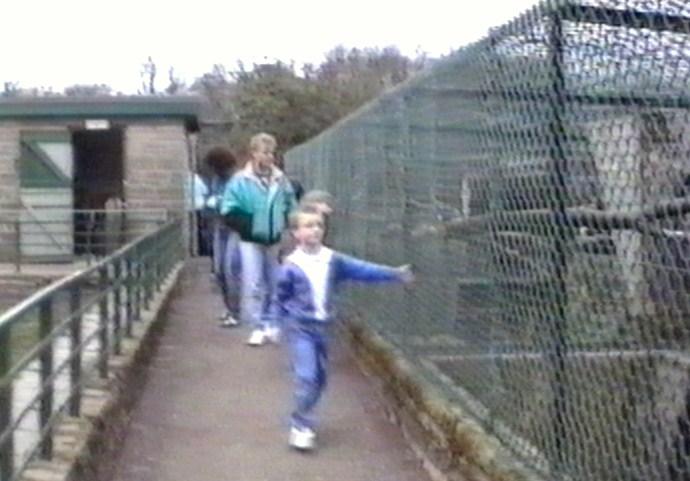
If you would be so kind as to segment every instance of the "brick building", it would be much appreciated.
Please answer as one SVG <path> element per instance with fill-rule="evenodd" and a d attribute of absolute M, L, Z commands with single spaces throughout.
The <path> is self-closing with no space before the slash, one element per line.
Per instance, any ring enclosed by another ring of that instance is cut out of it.
<path fill-rule="evenodd" d="M 6 99 L 0 101 L 0 261 L 7 261 L 23 249 L 23 257 L 71 256 L 76 248 L 77 229 L 74 210 L 102 210 L 113 203 L 126 206 L 129 222 L 134 222 L 136 212 L 151 209 L 162 209 L 171 214 L 183 215 L 188 223 L 191 216 L 185 215 L 189 197 L 188 180 L 196 160 L 196 147 L 201 99 L 193 96 L 167 97 L 117 97 L 72 98 L 68 97 Z M 44 235 L 49 224 L 55 226 L 50 237 L 36 243 L 36 238 Z"/>

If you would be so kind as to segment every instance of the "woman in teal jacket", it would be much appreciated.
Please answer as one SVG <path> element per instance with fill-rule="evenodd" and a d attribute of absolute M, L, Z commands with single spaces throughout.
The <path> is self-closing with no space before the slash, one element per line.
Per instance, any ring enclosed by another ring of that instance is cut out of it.
<path fill-rule="evenodd" d="M 278 326 L 272 324 L 269 314 L 275 276 L 278 265 L 277 259 L 279 242 L 287 223 L 287 216 L 296 206 L 296 200 L 291 184 L 287 178 L 274 164 L 274 153 L 277 145 L 274 137 L 268 134 L 263 133 L 253 136 L 250 142 L 250 159 L 245 168 L 235 174 L 225 188 L 219 211 L 229 226 L 240 235 L 241 277 L 241 294 L 242 318 L 254 328 L 247 343 L 254 346 L 262 345 L 268 340 L 277 340 L 279 335 Z"/>

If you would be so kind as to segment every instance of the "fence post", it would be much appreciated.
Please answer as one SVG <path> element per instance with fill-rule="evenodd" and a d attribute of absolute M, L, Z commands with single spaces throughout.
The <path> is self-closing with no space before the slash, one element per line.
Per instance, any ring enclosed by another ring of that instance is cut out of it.
<path fill-rule="evenodd" d="M 411 94 L 405 93 L 399 101 L 400 135 L 398 139 L 400 143 L 400 160 L 399 171 L 402 177 L 401 185 L 402 205 L 401 225 L 402 231 L 402 257 L 413 264 L 415 271 L 420 275 L 421 263 L 417 263 L 418 255 L 415 250 L 414 240 L 410 234 L 413 229 L 414 208 L 413 204 L 414 194 L 414 181 L 412 177 L 413 139 L 410 124 L 414 122 L 411 117 L 414 107 L 411 103 Z M 408 320 L 417 318 L 420 311 L 419 306 L 419 297 L 410 291 L 404 296 L 405 302 L 405 309 Z"/>
<path fill-rule="evenodd" d="M 80 416 L 81 398 L 81 347 L 82 337 L 81 333 L 82 327 L 81 300 L 81 287 L 77 284 L 70 289 L 70 311 L 71 315 L 70 332 L 70 351 L 71 355 L 70 368 L 70 388 L 69 415 L 75 417 Z"/>
<path fill-rule="evenodd" d="M 21 266 L 22 262 L 21 255 L 21 231 L 20 233 L 21 226 L 21 222 L 19 217 L 15 221 L 15 272 L 20 274 L 21 270 Z M 21 212 L 17 215 L 21 217 Z"/>
<path fill-rule="evenodd" d="M 140 248 L 138 244 L 134 248 L 134 275 L 133 279 L 134 291 L 133 295 L 134 297 L 134 316 L 136 320 L 141 320 L 142 284 L 142 268 Z"/>
<path fill-rule="evenodd" d="M 182 259 L 184 259 L 184 253 L 181 249 L 179 243 L 179 239 L 175 233 L 179 229 L 176 227 L 172 236 L 171 255 L 171 259 L 170 272 L 178 262 Z"/>
<path fill-rule="evenodd" d="M 48 427 L 51 420 L 53 407 L 54 379 L 50 380 L 53 373 L 53 340 L 42 348 L 40 355 L 40 388 L 42 393 L 40 399 L 40 410 L 39 415 L 42 438 L 40 446 L 40 454 L 43 459 L 50 460 L 52 456 L 53 449 L 52 428 Z M 53 324 L 53 311 L 52 298 L 48 297 L 40 306 L 39 311 L 39 339 L 42 341 L 51 335 Z"/>
<path fill-rule="evenodd" d="M 548 355 L 554 370 L 552 385 L 554 398 L 552 407 L 556 462 L 555 472 L 562 472 L 565 456 L 564 447 L 567 441 L 566 398 L 565 378 L 567 341 L 566 334 L 567 310 L 567 288 L 566 281 L 568 272 L 566 211 L 568 195 L 566 183 L 567 161 L 563 146 L 565 128 L 563 118 L 565 103 L 565 82 L 563 70 L 563 49 L 561 12 L 555 9 L 550 16 L 551 24 L 549 35 L 550 64 L 552 79 L 552 93 L 549 97 L 551 118 L 549 124 L 551 139 L 551 181 L 554 187 L 554 196 L 552 207 L 554 230 L 554 272 L 553 281 L 555 313 L 551 329 L 552 345 Z"/>
<path fill-rule="evenodd" d="M 134 313 L 133 295 L 134 293 L 134 269 L 135 263 L 133 260 L 133 256 L 132 251 L 128 252 L 124 262 L 125 270 L 123 276 L 125 279 L 125 294 L 126 298 L 125 311 L 125 337 L 132 337 L 132 324 Z"/>
<path fill-rule="evenodd" d="M 90 266 L 94 259 L 92 258 L 93 254 L 92 245 L 92 233 L 93 215 L 93 211 L 89 210 L 87 213 L 87 220 L 85 224 L 86 238 L 86 247 L 87 265 Z"/>
<path fill-rule="evenodd" d="M 0 380 L 3 384 L 0 384 L 0 433 L 4 433 L 10 426 L 12 422 L 12 402 L 13 396 L 12 385 L 12 380 L 4 378 L 11 369 L 11 359 L 10 326 L 0 329 Z M 0 446 L 0 479 L 5 480 L 11 479 L 14 468 L 14 433 L 10 432 Z"/>
<path fill-rule="evenodd" d="M 165 256 L 164 245 L 161 251 L 156 250 L 155 256 L 153 264 L 153 292 L 156 293 L 160 292 L 161 288 L 162 265 L 164 256 Z M 161 239 L 159 238 L 155 241 L 160 241 Z"/>
<path fill-rule="evenodd" d="M 122 275 L 121 260 L 119 258 L 113 262 L 112 269 L 112 284 L 114 289 L 113 298 L 113 352 L 117 355 L 121 354 L 121 349 L 122 331 L 121 326 L 122 298 L 121 294 L 122 286 Z"/>
<path fill-rule="evenodd" d="M 144 309 L 148 310 L 153 296 L 153 272 L 154 266 L 152 265 L 151 254 L 149 250 L 143 248 L 142 259 L 142 268 L 144 292 Z"/>
<path fill-rule="evenodd" d="M 98 362 L 99 376 L 102 378 L 107 378 L 108 374 L 109 343 L 108 320 L 109 309 L 108 304 L 109 295 L 106 293 L 109 291 L 108 274 L 107 266 L 99 268 L 99 280 L 100 290 L 102 297 L 99 302 L 99 355 Z"/>

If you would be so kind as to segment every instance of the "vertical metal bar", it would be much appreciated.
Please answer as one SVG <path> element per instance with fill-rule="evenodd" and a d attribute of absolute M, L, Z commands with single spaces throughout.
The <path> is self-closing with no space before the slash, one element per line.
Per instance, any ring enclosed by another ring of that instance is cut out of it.
<path fill-rule="evenodd" d="M 121 346 L 122 334 L 121 323 L 122 301 L 121 290 L 122 292 L 122 275 L 121 260 L 119 258 L 113 262 L 112 269 L 112 285 L 114 286 L 113 299 L 113 352 L 118 355 L 121 354 Z"/>
<path fill-rule="evenodd" d="M 153 277 L 152 273 L 153 269 L 151 258 L 151 254 L 148 248 L 148 241 L 145 246 L 142 246 L 144 251 L 142 254 L 142 264 L 144 287 L 144 308 L 148 310 L 153 296 Z"/>
<path fill-rule="evenodd" d="M 554 272 L 553 278 L 554 310 L 553 323 L 551 327 L 552 343 L 549 355 L 554 371 L 552 386 L 554 396 L 552 409 L 555 446 L 555 472 L 562 472 L 566 461 L 564 448 L 567 443 L 566 396 L 565 378 L 567 341 L 566 337 L 567 293 L 566 281 L 568 270 L 566 246 L 567 239 L 566 212 L 566 203 L 568 195 L 566 183 L 567 161 L 563 146 L 565 130 L 563 116 L 565 105 L 565 81 L 563 69 L 563 38 L 561 14 L 557 11 L 551 15 L 551 25 L 549 36 L 552 82 L 552 92 L 550 103 L 551 119 L 549 127 L 551 136 L 551 181 L 554 187 L 554 197 L 552 207 L 554 227 L 554 254 L 553 258 Z"/>
<path fill-rule="evenodd" d="M 160 283 L 162 284 L 169 274 L 173 265 L 175 261 L 175 257 L 174 240 L 172 237 L 173 232 L 171 229 L 167 229 L 164 233 L 164 237 L 165 253 L 163 257 L 162 269 Z"/>
<path fill-rule="evenodd" d="M 109 345 L 108 306 L 109 295 L 104 295 L 109 291 L 110 287 L 108 281 L 108 274 L 107 267 L 99 268 L 99 283 L 100 287 L 99 291 L 102 296 L 99 302 L 99 353 L 98 364 L 99 374 L 101 378 L 107 378 L 108 374 Z"/>
<path fill-rule="evenodd" d="M 19 216 L 15 221 L 15 272 L 20 273 L 21 271 L 21 266 L 22 262 L 21 255 L 21 222 Z M 21 216 L 21 212 L 16 215 Z"/>
<path fill-rule="evenodd" d="M 154 275 L 153 278 L 153 288 L 154 292 L 160 292 L 161 288 L 162 266 L 163 261 L 164 257 L 164 249 L 161 251 L 156 250 L 154 255 L 153 270 Z M 157 241 L 159 241 L 162 239 L 158 238 Z M 164 244 L 162 247 L 165 248 Z"/>
<path fill-rule="evenodd" d="M 125 279 L 125 294 L 126 298 L 125 303 L 125 337 L 132 337 L 132 324 L 134 313 L 134 303 L 133 299 L 134 291 L 134 267 L 133 256 L 131 252 L 127 254 L 124 262 L 125 270 L 123 274 L 123 279 Z"/>
<path fill-rule="evenodd" d="M 141 320 L 142 298 L 142 267 L 140 249 L 138 244 L 134 249 L 134 276 L 133 280 L 134 290 L 134 315 L 136 320 Z"/>
<path fill-rule="evenodd" d="M 181 226 L 178 222 L 174 227 L 173 234 L 173 253 L 174 259 L 178 260 L 177 259 L 181 260 L 185 258 L 184 245 L 183 247 L 181 236 Z M 171 269 L 174 264 L 175 266 L 175 261 L 172 261 Z"/>
<path fill-rule="evenodd" d="M 70 351 L 72 355 L 70 363 L 70 384 L 71 394 L 69 404 L 69 415 L 76 417 L 80 415 L 81 399 L 81 364 L 82 359 L 81 354 L 82 330 L 81 297 L 81 288 L 78 284 L 73 286 L 70 292 L 70 311 L 72 316 L 70 326 Z"/>
<path fill-rule="evenodd" d="M 419 255 L 415 245 L 415 240 L 411 234 L 414 228 L 414 185 L 412 161 L 414 152 L 415 141 L 410 124 L 414 122 L 412 117 L 414 110 L 411 95 L 407 92 L 399 100 L 399 119 L 400 125 L 399 147 L 400 151 L 399 164 L 396 169 L 402 177 L 401 183 L 402 209 L 401 225 L 402 229 L 402 258 L 408 262 L 412 262 L 416 272 L 419 268 Z M 404 310 L 408 320 L 418 318 L 421 311 L 417 295 L 404 295 L 405 303 Z"/>
<path fill-rule="evenodd" d="M 41 441 L 40 450 L 40 454 L 42 458 L 48 460 L 52 458 L 53 447 L 52 432 L 52 428 L 48 427 L 53 408 L 54 380 L 49 380 L 53 372 L 53 340 L 42 348 L 39 358 L 40 366 L 40 384 L 42 393 L 40 399 L 39 420 L 40 430 L 44 433 Z M 53 320 L 52 297 L 49 297 L 40 304 L 39 313 L 39 339 L 42 341 L 48 337 L 52 330 Z"/>
<path fill-rule="evenodd" d="M 85 228 L 86 245 L 87 265 L 91 265 L 93 260 L 92 237 L 93 213 L 90 209 L 87 213 L 87 220 Z"/>
<path fill-rule="evenodd" d="M 120 209 L 119 213 L 121 218 L 119 224 L 118 247 L 124 246 L 128 243 L 126 234 L 127 224 L 128 226 L 127 212 L 122 205 L 118 208 Z"/>
<path fill-rule="evenodd" d="M 412 157 L 413 143 L 410 126 L 410 115 L 413 110 L 409 104 L 410 100 L 409 93 L 402 97 L 401 103 L 403 112 L 401 116 L 401 132 L 402 164 L 400 167 L 403 179 L 402 184 L 403 206 L 401 223 L 403 231 L 402 241 L 403 245 L 405 259 L 410 259 L 414 251 L 414 247 L 411 236 L 409 234 L 413 228 L 412 215 L 414 207 L 412 203 L 413 193 L 413 179 L 411 179 L 411 167 L 409 164 Z"/>
<path fill-rule="evenodd" d="M 0 380 L 3 384 L 0 384 L 0 433 L 4 433 L 4 431 L 10 427 L 12 420 L 12 411 L 13 385 L 12 380 L 4 378 L 11 369 L 11 336 L 10 325 L 0 329 Z M 14 435 L 12 432 L 0 447 L 0 479 L 7 480 L 11 478 L 14 470 Z"/>
<path fill-rule="evenodd" d="M 169 274 L 175 262 L 176 257 L 175 256 L 176 252 L 175 251 L 174 240 L 173 236 L 174 230 L 168 228 L 164 234 L 165 240 L 165 254 L 163 258 L 163 263 L 162 278 L 160 281 L 162 284 Z"/>
<path fill-rule="evenodd" d="M 156 289 L 156 293 L 162 291 L 162 285 L 166 276 L 171 255 L 170 248 L 170 229 L 166 228 L 161 231 L 157 240 L 158 243 L 162 245 L 162 249 L 158 252 L 157 261 Z"/>
<path fill-rule="evenodd" d="M 159 245 L 161 249 L 157 249 L 156 256 L 156 270 L 155 291 L 160 292 L 162 288 L 162 284 L 165 277 L 167 263 L 169 262 L 169 246 L 166 235 L 165 230 L 160 232 L 156 240 L 157 245 Z"/>

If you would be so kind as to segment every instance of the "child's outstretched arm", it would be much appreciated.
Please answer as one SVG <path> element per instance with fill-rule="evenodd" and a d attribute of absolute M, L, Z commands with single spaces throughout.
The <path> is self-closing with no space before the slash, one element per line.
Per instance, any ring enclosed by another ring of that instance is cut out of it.
<path fill-rule="evenodd" d="M 349 280 L 372 283 L 398 282 L 409 283 L 414 280 L 410 265 L 406 265 L 398 267 L 392 267 L 365 261 L 351 256 L 338 254 L 338 267 L 337 278 L 342 281 Z"/>

